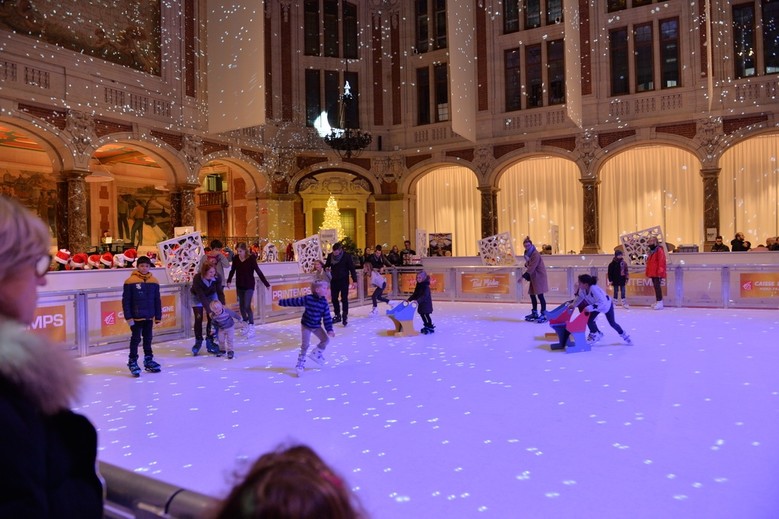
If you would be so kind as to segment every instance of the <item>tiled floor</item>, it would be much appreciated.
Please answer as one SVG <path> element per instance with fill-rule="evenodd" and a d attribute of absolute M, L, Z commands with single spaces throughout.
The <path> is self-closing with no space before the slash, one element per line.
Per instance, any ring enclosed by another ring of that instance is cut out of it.
<path fill-rule="evenodd" d="M 316 370 L 310 361 L 302 379 L 293 374 L 300 334 L 298 320 L 259 326 L 253 342 L 240 341 L 235 359 L 190 355 L 191 340 L 156 344 L 156 356 L 164 371 L 132 379 L 126 369 L 125 350 L 82 359 L 87 374 L 80 408 L 99 427 L 100 459 L 207 495 L 223 496 L 243 464 L 282 443 L 309 443 L 345 477 L 372 519 L 465 518 L 779 518 L 779 311 L 618 308 L 617 319 L 633 338 L 634 346 L 625 346 L 601 315 L 598 322 L 606 338 L 587 353 L 551 352 L 543 336 L 551 327 L 523 321 L 529 305 L 436 303 L 433 319 L 438 328 L 434 335 L 396 338 L 385 334 L 393 326 L 386 316 L 368 316 L 369 307 L 354 309 L 347 329 L 336 324 L 337 336 L 327 350 L 328 365 Z"/>

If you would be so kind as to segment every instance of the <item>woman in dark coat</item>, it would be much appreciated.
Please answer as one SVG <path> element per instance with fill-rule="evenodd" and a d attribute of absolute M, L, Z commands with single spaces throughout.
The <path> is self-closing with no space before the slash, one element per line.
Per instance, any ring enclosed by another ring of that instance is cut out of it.
<path fill-rule="evenodd" d="M 192 303 L 194 318 L 195 343 L 191 349 L 193 355 L 197 356 L 202 345 L 203 339 L 203 317 L 205 312 L 207 320 L 206 333 L 206 341 L 207 351 L 218 356 L 221 354 L 220 348 L 213 342 L 211 316 L 209 308 L 211 300 L 218 300 L 218 295 L 221 288 L 222 281 L 216 273 L 216 267 L 209 262 L 201 263 L 200 272 L 194 276 L 190 291 L 193 297 Z"/>
<path fill-rule="evenodd" d="M 424 334 L 433 333 L 435 328 L 430 315 L 433 311 L 432 299 L 430 285 L 430 278 L 426 271 L 422 270 L 417 273 L 417 282 L 414 291 L 406 302 L 417 301 L 418 306 L 417 310 L 423 322 L 423 327 L 421 331 Z"/>
<path fill-rule="evenodd" d="M 37 303 L 36 287 L 46 285 L 45 277 L 51 260 L 49 253 L 49 233 L 46 225 L 19 204 L 5 197 L 0 197 L 0 294 L 0 459 L 2 463 L 2 483 L 0 487 L 0 517 L 27 518 L 97 519 L 102 517 L 103 491 L 96 469 L 97 437 L 95 428 L 85 417 L 70 411 L 70 405 L 76 396 L 79 384 L 79 367 L 64 347 L 30 331 L 27 327 L 33 322 Z"/>

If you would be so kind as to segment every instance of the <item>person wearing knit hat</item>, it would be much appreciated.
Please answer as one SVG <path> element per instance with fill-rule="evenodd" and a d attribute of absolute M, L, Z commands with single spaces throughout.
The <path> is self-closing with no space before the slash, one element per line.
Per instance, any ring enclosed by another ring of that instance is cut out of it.
<path fill-rule="evenodd" d="M 80 253 L 74 254 L 70 261 L 71 269 L 76 270 L 80 270 L 84 269 L 86 265 L 88 260 L 88 256 L 84 252 Z"/>
<path fill-rule="evenodd" d="M 159 281 L 151 273 L 152 262 L 147 256 L 141 256 L 137 261 L 137 267 L 124 283 L 122 301 L 123 314 L 131 330 L 131 337 L 129 345 L 128 369 L 133 377 L 140 377 L 141 369 L 138 363 L 138 347 L 142 344 L 144 358 L 143 365 L 146 371 L 156 373 L 161 371 L 161 365 L 154 360 L 152 345 L 154 324 L 159 325 L 162 319 L 162 308 Z"/>
<path fill-rule="evenodd" d="M 93 269 L 98 269 L 100 268 L 101 256 L 98 254 L 92 254 L 88 256 L 87 266 L 84 268 Z"/>
<path fill-rule="evenodd" d="M 102 268 L 108 269 L 112 267 L 113 265 L 113 256 L 111 252 L 106 251 L 102 254 L 100 259 L 101 267 Z"/>
<path fill-rule="evenodd" d="M 61 249 L 56 252 L 54 259 L 56 264 L 56 270 L 59 271 L 66 270 L 68 264 L 71 256 L 71 252 L 66 249 Z"/>

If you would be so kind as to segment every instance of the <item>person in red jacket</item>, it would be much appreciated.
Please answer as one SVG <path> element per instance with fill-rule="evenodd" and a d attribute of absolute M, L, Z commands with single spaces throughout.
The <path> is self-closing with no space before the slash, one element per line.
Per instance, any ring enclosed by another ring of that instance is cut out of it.
<path fill-rule="evenodd" d="M 666 278 L 666 258 L 664 248 L 660 246 L 657 237 L 653 236 L 648 239 L 647 244 L 649 248 L 649 252 L 646 261 L 646 269 L 645 273 L 646 277 L 651 279 L 654 287 L 656 298 L 656 304 L 652 307 L 656 310 L 663 309 L 663 296 L 661 287 L 662 279 Z"/>

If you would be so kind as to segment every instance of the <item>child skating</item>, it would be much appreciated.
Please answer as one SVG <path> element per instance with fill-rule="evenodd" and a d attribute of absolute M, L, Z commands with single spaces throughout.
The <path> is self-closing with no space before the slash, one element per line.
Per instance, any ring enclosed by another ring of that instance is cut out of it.
<path fill-rule="evenodd" d="M 371 315 L 377 315 L 378 313 L 377 305 L 379 301 L 389 304 L 390 302 L 388 298 L 383 295 L 384 290 L 386 287 L 386 281 L 383 275 L 376 269 L 373 266 L 369 261 L 363 267 L 365 273 L 369 278 L 369 286 L 374 288 L 371 298 L 372 300 L 372 308 Z"/>
<path fill-rule="evenodd" d="M 420 270 L 417 274 L 416 278 L 417 282 L 413 293 L 407 300 L 407 302 L 416 301 L 418 305 L 417 310 L 423 322 L 422 334 L 427 334 L 434 333 L 435 328 L 430 315 L 433 311 L 432 299 L 430 287 L 430 278 L 424 270 Z"/>
<path fill-rule="evenodd" d="M 137 268 L 130 275 L 124 283 L 122 300 L 123 314 L 131 330 L 131 337 L 129 345 L 129 357 L 127 366 L 133 377 L 140 377 L 141 369 L 138 364 L 138 345 L 143 341 L 144 360 L 143 364 L 146 371 L 155 373 L 161 371 L 161 365 L 154 360 L 152 347 L 153 329 L 154 324 L 160 324 L 162 317 L 162 309 L 159 282 L 150 272 L 152 264 L 148 257 L 142 256 L 137 261 Z"/>
<path fill-rule="evenodd" d="M 627 264 L 623 258 L 623 254 L 621 250 L 616 250 L 613 258 L 608 267 L 607 276 L 608 281 L 613 287 L 613 301 L 617 301 L 621 292 L 621 306 L 628 310 L 629 306 L 626 299 L 626 284 L 629 278 L 629 273 Z"/>
<path fill-rule="evenodd" d="M 218 300 L 214 300 L 210 302 L 210 307 L 212 323 L 216 330 L 217 339 L 219 344 L 226 349 L 228 359 L 234 359 L 234 351 L 233 346 L 235 338 L 235 320 L 243 322 L 240 315 L 226 307 Z"/>
<path fill-rule="evenodd" d="M 603 333 L 599 330 L 595 320 L 600 313 L 604 313 L 610 325 L 620 336 L 626 344 L 631 345 L 632 341 L 630 337 L 615 320 L 613 300 L 597 284 L 597 277 L 586 274 L 578 275 L 579 283 L 576 298 L 570 305 L 572 307 L 578 307 L 582 302 L 588 306 L 584 309 L 590 313 L 587 324 L 590 331 L 587 340 L 590 344 L 594 344 L 602 339 Z"/>
<path fill-rule="evenodd" d="M 278 305 L 285 307 L 304 307 L 304 312 L 301 319 L 301 346 L 296 367 L 296 373 L 299 378 L 304 374 L 306 355 L 309 348 L 311 334 L 315 335 L 320 341 L 308 357 L 319 365 L 324 365 L 325 361 L 324 352 L 329 342 L 329 338 L 334 338 L 333 321 L 326 296 L 329 285 L 326 281 L 314 281 L 311 285 L 311 294 L 302 297 L 288 298 L 279 300 Z"/>

